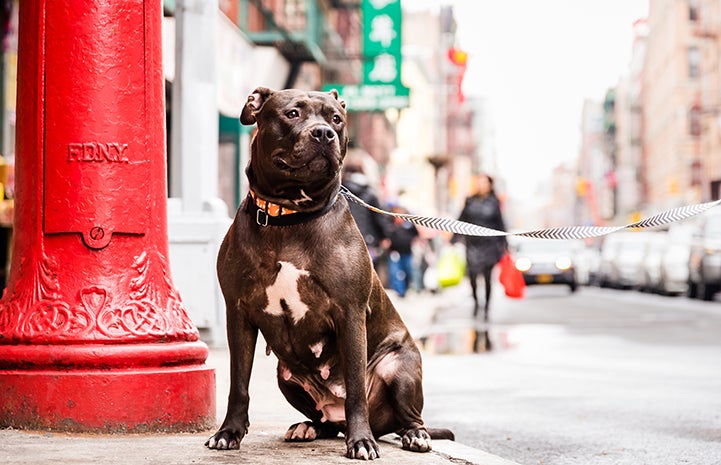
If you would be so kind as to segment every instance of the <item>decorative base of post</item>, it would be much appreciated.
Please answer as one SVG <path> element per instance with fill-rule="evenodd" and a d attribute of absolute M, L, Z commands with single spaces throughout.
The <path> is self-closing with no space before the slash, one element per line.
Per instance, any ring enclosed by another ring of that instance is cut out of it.
<path fill-rule="evenodd" d="M 0 425 L 22 429 L 48 429 L 77 432 L 106 433 L 180 432 L 208 430 L 215 427 L 215 371 L 204 364 L 208 349 L 202 342 L 192 343 L 113 345 L 53 346 L 0 346 Z M 4 369 L 12 363 L 17 369 Z"/>

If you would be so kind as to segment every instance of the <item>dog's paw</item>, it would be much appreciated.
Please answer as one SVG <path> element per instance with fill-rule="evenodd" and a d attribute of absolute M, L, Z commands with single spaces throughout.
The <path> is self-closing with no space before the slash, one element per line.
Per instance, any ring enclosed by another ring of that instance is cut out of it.
<path fill-rule="evenodd" d="M 380 457 L 379 448 L 375 440 L 371 437 L 353 441 L 347 441 L 347 457 L 352 459 L 367 460 L 373 460 Z"/>
<path fill-rule="evenodd" d="M 315 440 L 318 436 L 316 429 L 312 422 L 307 421 L 307 422 L 296 423 L 290 426 L 285 434 L 284 440 L 288 442 L 307 442 Z"/>
<path fill-rule="evenodd" d="M 412 429 L 405 432 L 401 437 L 402 449 L 417 452 L 429 452 L 432 448 L 430 434 L 425 429 L 421 428 L 419 429 Z"/>
<path fill-rule="evenodd" d="M 223 450 L 239 449 L 241 441 L 244 435 L 237 431 L 226 429 L 221 429 L 207 440 L 204 445 L 211 449 Z"/>

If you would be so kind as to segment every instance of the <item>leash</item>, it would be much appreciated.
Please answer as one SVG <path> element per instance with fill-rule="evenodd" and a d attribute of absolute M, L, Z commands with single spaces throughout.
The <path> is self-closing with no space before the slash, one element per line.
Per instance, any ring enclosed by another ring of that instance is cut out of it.
<path fill-rule="evenodd" d="M 348 199 L 374 212 L 406 220 L 416 225 L 447 232 L 470 236 L 521 236 L 534 238 L 563 240 L 593 238 L 607 235 L 620 230 L 629 229 L 651 228 L 682 221 L 702 213 L 716 206 L 721 205 L 721 200 L 674 208 L 630 224 L 622 226 L 578 226 L 551 228 L 519 232 L 506 232 L 448 218 L 429 217 L 407 214 L 389 212 L 368 204 L 348 190 L 345 186 L 341 186 L 340 193 Z"/>

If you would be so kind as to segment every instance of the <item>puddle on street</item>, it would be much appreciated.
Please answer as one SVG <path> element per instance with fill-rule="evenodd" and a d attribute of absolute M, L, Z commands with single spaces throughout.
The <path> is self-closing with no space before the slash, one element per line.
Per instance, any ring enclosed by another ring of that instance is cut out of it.
<path fill-rule="evenodd" d="M 490 330 L 487 325 L 483 327 L 469 327 L 437 328 L 418 339 L 419 346 L 424 353 L 437 355 L 444 354 L 459 355 L 477 353 L 484 353 L 499 350 L 506 350 L 512 347 L 506 330 Z"/>
<path fill-rule="evenodd" d="M 483 321 L 482 317 L 474 317 L 458 316 L 458 309 L 463 306 L 446 302 L 435 307 L 430 326 L 417 340 L 418 347 L 426 354 L 441 355 L 456 355 L 489 353 L 493 351 L 506 350 L 512 347 L 509 336 L 509 327 L 497 325 L 487 321 Z"/>
<path fill-rule="evenodd" d="M 464 295 L 460 298 L 445 300 L 434 305 L 430 319 L 415 327 L 414 335 L 418 346 L 424 353 L 432 355 L 456 355 L 479 354 L 521 349 L 530 350 L 540 346 L 546 347 L 549 343 L 563 336 L 566 332 L 562 325 L 537 321 L 508 323 L 508 318 L 504 319 L 502 306 L 495 310 L 495 317 L 491 316 L 490 321 L 484 321 L 481 313 L 475 317 Z"/>
<path fill-rule="evenodd" d="M 477 321 L 460 319 L 447 321 L 443 323 L 432 325 L 427 333 L 417 338 L 418 347 L 426 354 L 439 355 L 459 355 L 485 353 L 521 349 L 526 353 L 532 353 L 540 348 L 547 352 L 568 343 L 568 333 L 562 326 L 553 324 L 515 324 L 511 325 L 503 324 L 484 323 Z"/>

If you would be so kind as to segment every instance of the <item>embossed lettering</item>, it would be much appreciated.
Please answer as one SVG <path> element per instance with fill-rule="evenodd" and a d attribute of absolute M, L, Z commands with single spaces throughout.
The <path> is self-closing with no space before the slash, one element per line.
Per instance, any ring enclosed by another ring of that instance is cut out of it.
<path fill-rule="evenodd" d="M 128 144 L 115 143 L 88 142 L 84 143 L 69 143 L 67 146 L 67 162 L 88 162 L 111 163 L 129 163 L 128 153 L 127 155 Z"/>

